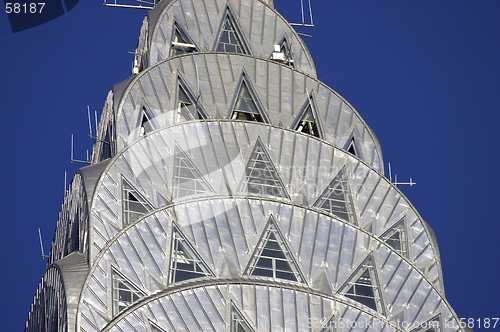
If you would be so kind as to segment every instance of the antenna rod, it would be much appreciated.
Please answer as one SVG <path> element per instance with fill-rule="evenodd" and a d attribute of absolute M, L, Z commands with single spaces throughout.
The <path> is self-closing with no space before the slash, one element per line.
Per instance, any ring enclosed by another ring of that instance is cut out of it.
<path fill-rule="evenodd" d="M 90 161 L 86 161 L 78 160 L 73 159 L 73 133 L 71 136 L 71 156 L 70 161 L 71 163 L 76 162 L 88 164 L 92 164 L 91 163 Z"/>
<path fill-rule="evenodd" d="M 313 27 L 314 26 L 312 13 L 311 0 L 309 0 L 309 5 L 310 19 L 310 23 Z"/>
<path fill-rule="evenodd" d="M 147 10 L 153 9 L 153 7 L 144 6 L 140 5 L 138 6 L 128 5 L 110 4 L 105 3 L 102 5 L 109 7 L 127 8 L 145 9 L 149 9 Z"/>
<path fill-rule="evenodd" d="M 96 138 L 98 134 L 98 123 L 97 116 L 97 112 L 95 109 L 95 120 L 96 128 L 95 126 L 96 130 Z"/>
<path fill-rule="evenodd" d="M 314 26 L 314 25 L 302 23 L 301 24 L 297 23 L 290 23 L 291 26 L 298 26 L 305 27 L 309 27 L 313 28 Z M 298 33 L 299 35 L 301 34 L 299 33 Z M 307 36 L 309 35 L 304 35 Z"/>
<path fill-rule="evenodd" d="M 303 25 L 305 24 L 304 19 L 304 15 L 303 4 L 303 0 L 301 0 L 301 11 L 302 21 L 302 25 Z"/>
<path fill-rule="evenodd" d="M 151 2 L 139 0 L 132 0 L 142 4 L 143 3 L 147 4 L 152 5 L 154 6 L 155 4 Z"/>
<path fill-rule="evenodd" d="M 42 238 L 40 228 L 38 228 L 39 236 L 40 243 L 41 249 L 41 253 L 42 253 L 41 255 L 42 259 L 48 258 L 49 256 L 44 254 L 43 246 L 42 242 Z"/>
<path fill-rule="evenodd" d="M 393 184 L 398 185 L 408 185 L 412 186 L 417 184 L 411 180 L 413 179 L 411 178 L 410 177 L 410 182 L 406 183 L 402 183 L 396 182 Z"/>
<path fill-rule="evenodd" d="M 311 38 L 313 36 L 305 34 L 297 32 L 298 35 Z"/>
<path fill-rule="evenodd" d="M 89 105 L 87 105 L 88 115 L 89 127 L 90 137 L 92 137 L 92 133 L 91 118 L 90 114 Z"/>
<path fill-rule="evenodd" d="M 392 182 L 391 166 L 390 163 L 388 163 L 389 171 L 389 177 L 391 184 Z"/>
<path fill-rule="evenodd" d="M 308 27 L 313 28 L 314 26 L 313 21 L 312 8 L 311 4 L 311 0 L 308 0 L 309 5 L 310 23 L 308 24 L 305 23 L 304 8 L 303 0 L 300 0 L 301 4 L 301 17 L 302 19 L 301 23 L 290 23 L 291 26 L 295 26 Z M 311 37 L 310 35 L 299 33 L 297 32 L 299 35 L 307 37 Z"/>

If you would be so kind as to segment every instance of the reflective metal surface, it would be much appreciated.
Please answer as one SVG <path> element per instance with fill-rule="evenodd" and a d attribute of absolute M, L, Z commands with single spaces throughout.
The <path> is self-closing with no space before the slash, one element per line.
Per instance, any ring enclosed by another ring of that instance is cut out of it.
<path fill-rule="evenodd" d="M 53 243 L 46 277 L 63 270 L 57 277 L 57 305 L 62 321 L 55 330 L 68 331 L 412 331 L 429 321 L 438 323 L 435 331 L 459 331 L 458 318 L 445 298 L 438 248 L 432 231 L 404 195 L 384 176 L 381 148 L 373 132 L 348 102 L 316 78 L 314 65 L 306 46 L 287 22 L 273 8 L 272 1 L 250 0 L 164 0 L 148 13 L 142 26 L 131 78 L 111 88 L 105 103 L 90 166 L 77 172 L 66 194 Z M 43 278 L 28 319 L 27 332 L 42 324 L 47 296 L 47 283 Z"/>

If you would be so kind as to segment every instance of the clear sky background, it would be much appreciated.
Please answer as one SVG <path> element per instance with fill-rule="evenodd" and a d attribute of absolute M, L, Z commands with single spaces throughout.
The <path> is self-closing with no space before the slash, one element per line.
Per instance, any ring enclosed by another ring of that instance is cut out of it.
<path fill-rule="evenodd" d="M 386 171 L 388 161 L 401 182 L 411 177 L 418 185 L 399 187 L 435 231 L 440 250 L 447 299 L 460 317 L 477 319 L 500 317 L 500 176 L 500 0 L 312 0 L 315 29 L 299 29 L 313 38 L 304 38 L 315 62 L 318 77 L 350 102 L 374 131 L 381 143 Z M 0 13 L 0 41 L 1 173 L 0 284 L 0 331 L 22 331 L 39 281 L 47 264 L 40 256 L 38 228 L 42 231 L 45 253 L 49 251 L 64 193 L 64 171 L 68 173 L 68 184 L 76 170 L 85 165 L 69 163 L 71 134 L 74 134 L 74 158 L 86 160 L 86 149 L 91 150 L 92 142 L 88 135 L 87 104 L 100 115 L 109 87 L 128 78 L 133 58 L 128 52 L 135 49 L 145 10 L 105 8 L 100 1 L 81 1 L 73 10 L 51 22 L 16 34 L 11 32 L 6 13 Z M 290 22 L 300 23 L 300 0 L 275 0 L 275 7 Z"/>

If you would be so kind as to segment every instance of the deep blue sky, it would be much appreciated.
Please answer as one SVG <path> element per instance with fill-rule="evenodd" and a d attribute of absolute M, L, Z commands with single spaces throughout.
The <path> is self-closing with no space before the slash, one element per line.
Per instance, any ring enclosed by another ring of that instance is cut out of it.
<path fill-rule="evenodd" d="M 315 28 L 299 30 L 314 36 L 305 39 L 315 62 L 319 78 L 339 93 L 353 105 L 375 132 L 381 144 L 385 163 L 390 162 L 399 180 L 413 179 L 418 185 L 401 189 L 436 233 L 440 249 L 447 298 L 459 316 L 474 319 L 500 317 L 500 258 L 499 178 L 500 143 L 500 0 L 312 0 Z M 99 1 L 81 1 L 74 9 L 54 21 L 16 34 L 11 33 L 6 14 L 0 13 L 0 104 L 2 108 L 1 155 L 2 191 L 1 195 L 2 225 L 0 232 L 1 273 L 0 318 L 2 331 L 22 331 L 36 288 L 45 268 L 45 262 L 41 259 L 37 227 L 42 229 L 45 251 L 49 250 L 64 192 L 64 172 L 68 171 L 68 183 L 79 165 L 69 163 L 71 134 L 75 134 L 75 158 L 84 159 L 92 143 L 88 136 L 87 105 L 100 114 L 109 88 L 128 77 L 133 59 L 127 52 L 134 50 L 145 10 L 104 8 Z M 300 22 L 300 0 L 275 0 L 275 7 L 291 22 Z"/>

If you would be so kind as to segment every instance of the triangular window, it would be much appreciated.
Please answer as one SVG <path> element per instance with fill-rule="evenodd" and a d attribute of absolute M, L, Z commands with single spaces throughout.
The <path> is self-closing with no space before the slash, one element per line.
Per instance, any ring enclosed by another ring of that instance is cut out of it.
<path fill-rule="evenodd" d="M 248 54 L 247 50 L 242 41 L 241 36 L 238 30 L 234 20 L 231 14 L 228 8 L 221 31 L 216 51 L 219 52 L 228 52 L 233 53 Z"/>
<path fill-rule="evenodd" d="M 292 58 L 291 51 L 286 39 L 282 39 L 284 40 L 279 45 L 275 45 L 274 48 L 271 58 L 274 61 L 282 63 L 289 66 L 294 67 L 294 62 Z"/>
<path fill-rule="evenodd" d="M 106 129 L 104 139 L 101 138 L 97 139 L 100 143 L 100 147 L 99 160 L 100 161 L 110 158 L 113 156 L 113 147 L 111 139 L 113 131 L 112 127 L 114 125 L 113 124 L 110 120 Z"/>
<path fill-rule="evenodd" d="M 208 268 L 203 262 L 195 250 L 183 236 L 178 228 L 174 226 L 174 229 L 172 239 L 172 248 L 170 268 L 170 276 L 169 283 L 174 283 L 190 279 L 207 276 L 212 274 Z"/>
<path fill-rule="evenodd" d="M 201 174 L 192 162 L 182 150 L 176 145 L 174 160 L 173 198 L 176 198 L 208 192 L 213 192 L 209 184 L 205 180 Z"/>
<path fill-rule="evenodd" d="M 196 47 L 190 40 L 185 32 L 175 23 L 174 26 L 174 33 L 172 43 L 172 56 L 175 56 L 195 52 L 197 51 Z"/>
<path fill-rule="evenodd" d="M 348 142 L 344 148 L 344 150 L 345 150 L 361 159 L 361 155 L 360 150 L 354 137 L 351 137 L 348 141 Z"/>
<path fill-rule="evenodd" d="M 250 261 L 245 274 L 250 275 L 290 280 L 292 281 L 305 282 L 294 259 L 283 238 L 279 232 L 272 216 L 271 216 L 259 242 Z"/>
<path fill-rule="evenodd" d="M 138 301 L 146 295 L 141 291 L 134 284 L 119 273 L 116 270 L 112 269 L 112 289 L 113 311 L 113 316 L 118 314 L 129 306 Z"/>
<path fill-rule="evenodd" d="M 440 316 L 439 315 L 435 317 L 420 325 L 420 327 L 414 330 L 411 331 L 414 332 L 441 332 Z"/>
<path fill-rule="evenodd" d="M 122 199 L 123 225 L 124 227 L 132 223 L 144 214 L 153 209 L 153 206 L 126 180 L 122 177 Z"/>
<path fill-rule="evenodd" d="M 179 76 L 178 94 L 177 103 L 177 111 L 176 122 L 182 122 L 194 120 L 200 120 L 208 118 L 205 113 L 201 107 L 195 102 L 196 98 L 194 98 L 185 85 Z"/>
<path fill-rule="evenodd" d="M 140 132 L 140 136 L 143 136 L 148 133 L 153 131 L 158 128 L 158 125 L 152 113 L 146 105 L 145 104 L 143 105 L 142 114 Z"/>
<path fill-rule="evenodd" d="M 386 232 L 379 238 L 383 241 L 397 252 L 406 258 L 408 254 L 407 248 L 407 244 L 405 227 L 404 218 L 401 220 Z"/>
<path fill-rule="evenodd" d="M 242 120 L 258 122 L 265 122 L 261 112 L 258 107 L 252 94 L 247 84 L 244 75 L 241 81 L 240 88 L 235 101 L 231 118 L 233 120 Z"/>
<path fill-rule="evenodd" d="M 259 138 L 256 143 L 247 163 L 245 171 L 245 177 L 240 187 L 240 192 L 245 192 L 249 194 L 266 195 L 288 198 L 288 195 L 276 170 Z"/>
<path fill-rule="evenodd" d="M 322 138 L 320 129 L 315 112 L 313 107 L 312 98 L 309 98 L 305 105 L 303 109 L 292 125 L 292 129 L 320 138 Z"/>
<path fill-rule="evenodd" d="M 370 254 L 363 262 L 353 274 L 349 278 L 340 290 L 339 293 L 360 303 L 382 314 L 384 314 L 383 304 L 372 256 Z"/>
<path fill-rule="evenodd" d="M 243 316 L 239 311 L 233 304 L 231 310 L 231 332 L 252 332 L 254 331 L 250 326 Z"/>
<path fill-rule="evenodd" d="M 340 218 L 355 224 L 355 222 L 351 200 L 348 188 L 347 180 L 344 167 L 340 171 L 316 201 L 313 206 L 323 210 Z"/>
<path fill-rule="evenodd" d="M 354 139 L 352 139 L 348 147 L 347 146 L 347 151 L 355 155 L 357 155 L 356 151 L 355 142 L 354 144 Z"/>

